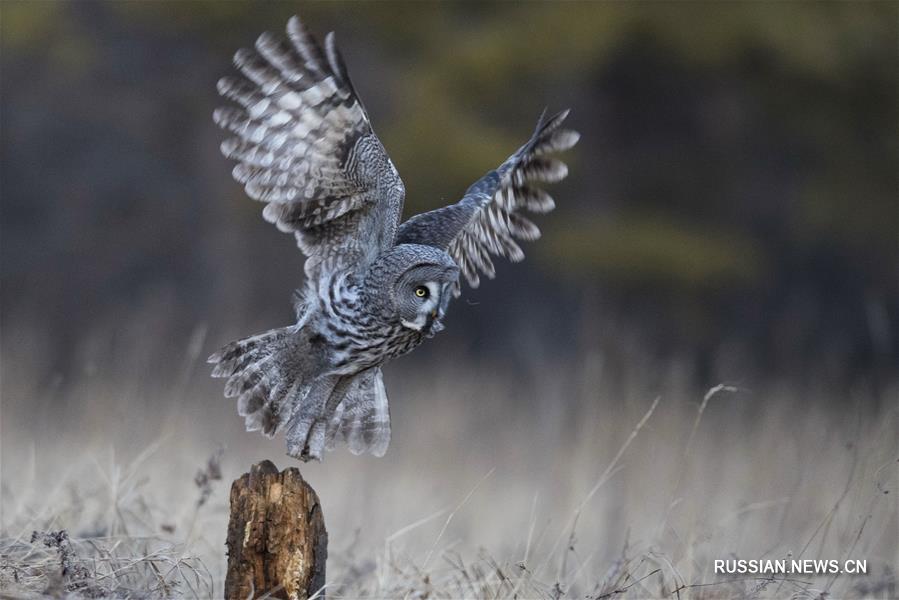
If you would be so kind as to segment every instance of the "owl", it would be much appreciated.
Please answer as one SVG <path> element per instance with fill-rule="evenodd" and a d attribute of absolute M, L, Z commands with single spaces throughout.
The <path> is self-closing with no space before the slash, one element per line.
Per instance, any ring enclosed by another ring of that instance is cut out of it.
<path fill-rule="evenodd" d="M 289 455 L 302 460 L 321 459 L 323 451 L 345 441 L 352 453 L 383 456 L 391 439 L 388 401 L 381 370 L 386 361 L 409 352 L 441 330 L 450 300 L 461 295 L 460 277 L 476 288 L 482 275 L 493 279 L 495 255 L 519 262 L 524 256 L 517 240 L 534 241 L 541 233 L 524 213 L 546 213 L 554 208 L 554 200 L 537 185 L 564 179 L 568 167 L 551 154 L 573 147 L 580 134 L 562 127 L 568 111 L 547 118 L 544 111 L 530 139 L 498 167 L 472 184 L 458 203 L 401 220 L 405 191 L 401 178 L 371 126 L 369 117 L 350 79 L 331 32 L 321 46 L 297 16 L 288 21 L 286 39 L 265 32 L 255 41 L 255 48 L 238 50 L 233 62 L 242 75 L 220 79 L 217 91 L 234 104 L 214 111 L 214 122 L 232 134 L 220 147 L 225 157 L 237 161 L 232 174 L 251 198 L 264 203 L 263 218 L 294 237 L 305 256 L 304 281 L 295 294 L 296 323 L 229 343 L 209 358 L 213 376 L 226 378 L 225 397 L 237 397 L 237 408 L 249 431 L 259 430 L 269 438 L 284 430 Z"/>

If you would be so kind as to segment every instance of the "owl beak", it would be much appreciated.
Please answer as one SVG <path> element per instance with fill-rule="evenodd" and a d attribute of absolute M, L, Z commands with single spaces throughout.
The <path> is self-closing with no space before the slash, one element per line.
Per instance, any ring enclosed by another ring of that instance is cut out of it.
<path fill-rule="evenodd" d="M 437 307 L 430 312 L 427 325 L 428 337 L 431 337 L 437 333 L 445 329 L 445 325 L 441 322 L 446 313 L 451 294 L 449 291 L 451 284 L 447 283 L 442 287 L 440 299 Z"/>
<path fill-rule="evenodd" d="M 435 308 L 429 315 L 428 323 L 427 325 L 428 337 L 431 337 L 445 328 L 441 321 L 444 315 L 444 311 L 440 308 Z"/>

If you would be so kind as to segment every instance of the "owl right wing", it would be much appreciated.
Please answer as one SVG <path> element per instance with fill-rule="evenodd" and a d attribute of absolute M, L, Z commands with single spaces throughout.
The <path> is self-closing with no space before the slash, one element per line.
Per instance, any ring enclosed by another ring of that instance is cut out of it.
<path fill-rule="evenodd" d="M 567 165 L 548 154 L 569 149 L 577 143 L 580 134 L 560 127 L 568 114 L 567 110 L 547 119 L 542 115 L 531 138 L 501 165 L 488 173 L 472 185 L 458 203 L 412 217 L 400 225 L 396 243 L 412 243 L 434 246 L 447 251 L 457 264 L 471 287 L 479 287 L 479 272 L 493 279 L 495 272 L 491 255 L 506 256 L 515 263 L 525 257 L 516 239 L 531 241 L 540 237 L 540 229 L 523 215 L 524 211 L 543 214 L 552 210 L 555 205 L 551 196 L 539 187 L 538 183 L 559 181 L 567 176 Z M 453 291 L 457 297 L 461 292 L 457 282 Z"/>
<path fill-rule="evenodd" d="M 214 113 L 215 123 L 236 135 L 221 145 L 223 155 L 238 161 L 232 174 L 251 198 L 266 203 L 262 216 L 282 231 L 294 233 L 300 248 L 308 256 L 305 267 L 308 278 L 344 266 L 367 264 L 384 248 L 392 247 L 405 195 L 403 183 L 371 126 L 367 114 L 349 78 L 332 33 L 326 37 L 324 50 L 297 16 L 288 20 L 286 41 L 266 32 L 255 42 L 255 49 L 240 49 L 233 62 L 245 77 L 225 77 L 218 82 L 219 93 L 241 105 L 219 108 Z"/>

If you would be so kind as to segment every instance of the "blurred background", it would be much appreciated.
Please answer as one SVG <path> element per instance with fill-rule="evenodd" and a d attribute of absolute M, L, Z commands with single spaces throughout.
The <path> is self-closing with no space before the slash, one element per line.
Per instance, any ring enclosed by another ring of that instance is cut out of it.
<path fill-rule="evenodd" d="M 554 354 L 581 351 L 572 341 L 585 336 L 615 357 L 633 347 L 657 357 L 683 356 L 700 382 L 766 376 L 875 384 L 895 371 L 897 356 L 897 218 L 897 9 L 894 3 L 681 4 L 530 3 L 526 5 L 311 3 L 301 8 L 314 32 L 335 31 L 374 124 L 407 184 L 407 215 L 455 201 L 473 181 L 524 142 L 542 108 L 572 108 L 571 124 L 584 136 L 569 158 L 572 177 L 552 191 L 560 208 L 539 221 L 545 238 L 527 248 L 528 262 L 500 267 L 499 277 L 454 305 L 449 333 L 425 351 L 441 354 L 454 345 L 480 360 L 525 360 L 540 347 Z M 217 78 L 231 72 L 230 56 L 264 30 L 277 30 L 301 7 L 293 3 L 5 2 L 3 7 L 2 322 L 5 343 L 21 344 L 20 335 L 46 337 L 41 355 L 46 372 L 67 373 L 84 366 L 78 343 L 94 332 L 114 333 L 138 314 L 157 314 L 154 333 L 176 341 L 206 322 L 216 343 L 226 327 L 246 333 L 290 321 L 289 293 L 300 281 L 302 260 L 290 236 L 275 233 L 229 175 L 231 166 L 217 151 L 223 135 L 211 122 Z"/>
<path fill-rule="evenodd" d="M 726 400 L 718 433 L 700 444 L 713 471 L 716 458 L 730 456 L 748 470 L 790 456 L 782 475 L 736 478 L 722 509 L 730 510 L 772 484 L 771 497 L 790 496 L 792 467 L 825 455 L 833 469 L 815 481 L 840 488 L 843 445 L 865 428 L 839 434 L 857 415 L 888 423 L 884 461 L 895 451 L 895 406 L 899 337 L 897 129 L 899 105 L 898 6 L 892 2 L 572 3 L 15 2 L 0 4 L 2 18 L 0 308 L 4 454 L 53 438 L 80 455 L 100 442 L 144 443 L 166 427 L 198 442 L 187 472 L 222 438 L 248 450 L 228 468 L 239 474 L 250 456 L 282 456 L 282 445 L 247 433 L 201 361 L 225 341 L 292 322 L 291 292 L 301 281 L 303 260 L 292 239 L 262 221 L 260 205 L 246 198 L 217 147 L 224 136 L 212 123 L 217 78 L 233 72 L 229 58 L 265 30 L 279 31 L 297 11 L 318 34 L 333 30 L 379 135 L 407 185 L 406 216 L 451 202 L 527 139 L 541 110 L 573 109 L 568 121 L 583 137 L 567 157 L 571 176 L 551 190 L 559 208 L 536 220 L 545 234 L 521 264 L 498 263 L 498 275 L 452 305 L 446 332 L 387 369 L 396 440 L 384 463 L 341 455 L 309 468 L 326 493 L 343 485 L 325 473 L 341 465 L 362 478 L 401 477 L 414 488 L 418 474 L 449 460 L 465 475 L 420 493 L 450 495 L 474 485 L 493 460 L 505 464 L 522 487 L 520 514 L 526 520 L 538 479 L 566 506 L 576 505 L 653 397 L 676 398 L 668 422 L 681 424 L 645 452 L 647 468 L 686 438 L 695 407 L 707 388 L 724 381 L 742 392 Z M 620 519 L 624 498 L 651 497 L 660 478 L 635 475 L 600 515 Z M 548 451 L 577 438 L 580 460 Z M 784 520 L 807 508 L 778 506 Z M 568 480 L 560 465 L 586 469 Z M 789 439 L 801 430 L 814 445 Z M 509 423 L 502 436 L 490 437 L 500 422 Z M 895 509 L 882 522 L 895 527 Z"/>

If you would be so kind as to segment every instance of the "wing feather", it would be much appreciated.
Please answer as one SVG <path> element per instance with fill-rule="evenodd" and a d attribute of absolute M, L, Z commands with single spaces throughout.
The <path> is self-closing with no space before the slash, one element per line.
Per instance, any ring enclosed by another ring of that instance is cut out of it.
<path fill-rule="evenodd" d="M 234 135 L 223 142 L 220 149 L 225 156 L 238 162 L 231 174 L 252 199 L 266 203 L 262 216 L 282 231 L 294 233 L 301 249 L 307 254 L 306 273 L 313 277 L 324 265 L 361 265 L 394 242 L 404 195 L 404 184 L 371 127 L 368 116 L 353 87 L 332 33 L 327 38 L 324 50 L 298 17 L 292 17 L 287 24 L 287 40 L 267 32 L 259 36 L 252 49 L 244 48 L 235 53 L 234 63 L 242 76 L 227 76 L 218 81 L 218 93 L 236 104 L 217 109 L 212 116 L 217 124 Z"/>
<path fill-rule="evenodd" d="M 514 262 L 523 260 L 524 254 L 516 240 L 533 241 L 540 237 L 540 229 L 522 213 L 526 211 L 539 214 L 550 212 L 556 206 L 553 198 L 536 184 L 557 182 L 565 178 L 568 172 L 567 165 L 551 154 L 569 149 L 578 142 L 579 133 L 561 127 L 569 111 L 563 111 L 548 119 L 541 117 L 531 139 L 500 166 L 473 184 L 458 203 L 412 217 L 400 226 L 396 242 L 425 244 L 445 249 L 456 262 L 471 287 L 478 287 L 480 280 L 479 273 L 491 279 L 496 275 L 490 255 L 503 256 Z M 457 284 L 454 292 L 458 295 L 460 290 Z"/>

